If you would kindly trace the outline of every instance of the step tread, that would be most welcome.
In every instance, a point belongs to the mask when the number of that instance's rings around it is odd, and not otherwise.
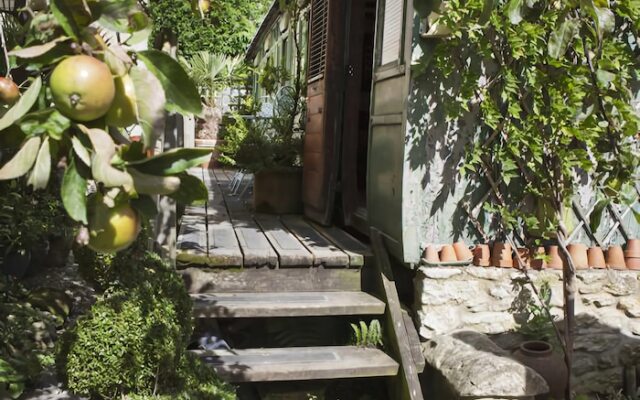
[[[396,376],[398,369],[398,363],[379,349],[350,346],[328,346],[324,347],[299,347],[264,349],[218,350],[210,351],[198,350],[192,351],[206,363],[210,365],[222,379],[232,382],[259,382],[282,381],[314,380],[369,377],[380,376]]]
[[[379,315],[384,313],[385,303],[369,294],[361,292],[263,292],[261,293],[227,293],[195,294],[191,295],[194,303],[194,317],[199,318],[237,318],[270,317],[328,316],[343,315]]]

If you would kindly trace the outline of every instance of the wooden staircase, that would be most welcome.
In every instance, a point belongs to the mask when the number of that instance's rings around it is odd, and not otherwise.
[[[206,207],[188,207],[183,218],[178,241],[178,261],[182,261],[182,275],[194,302],[194,317],[201,320],[214,319],[222,321],[274,318],[295,318],[303,321],[310,317],[337,317],[352,316],[383,319],[387,309],[386,302],[362,290],[361,280],[362,267],[371,255],[369,248],[341,230],[317,227],[298,217],[257,216],[250,214],[227,193],[229,180],[205,173],[203,180],[213,195]],[[333,379],[398,376],[400,364],[381,349],[350,346],[311,346],[306,347],[258,348],[221,350],[193,350],[196,354],[213,368],[225,380],[236,383],[251,382],[304,381]]]

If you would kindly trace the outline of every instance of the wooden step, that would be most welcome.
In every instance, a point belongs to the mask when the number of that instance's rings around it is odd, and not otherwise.
[[[376,298],[364,292],[289,292],[287,293],[232,293],[198,294],[192,295],[194,306],[194,317],[199,318],[245,318],[278,317],[322,316],[355,315],[375,315],[384,314],[385,304]]]
[[[269,292],[344,291],[361,291],[361,269],[329,269],[313,267],[309,268],[294,268],[280,269],[258,268],[233,269],[229,270],[210,268],[203,269],[192,267],[180,271],[188,291],[195,294],[202,293],[246,293]]]
[[[262,382],[285,381],[314,380],[387,376],[395,376],[398,371],[398,364],[381,350],[351,346],[329,346],[325,347],[299,347],[266,349],[220,350],[209,351],[199,350],[193,351],[205,362],[211,366],[222,379],[231,382]]]

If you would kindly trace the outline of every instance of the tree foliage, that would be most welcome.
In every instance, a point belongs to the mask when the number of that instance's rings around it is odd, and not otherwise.
[[[468,156],[466,170],[472,172],[485,171],[488,164],[502,178],[508,194],[515,196],[508,206],[495,205],[507,223],[514,228],[523,223],[532,231],[554,236],[561,219],[557,215],[570,204],[580,181],[578,175],[591,177],[595,189],[613,201],[627,202],[633,191],[640,165],[637,134],[640,130],[640,107],[638,99],[640,0],[611,1],[477,0],[445,2],[446,9],[439,21],[451,29],[452,36],[438,45],[433,56],[434,71],[445,81],[459,82],[447,95],[448,114],[452,120],[468,112],[478,112],[481,129]],[[527,213],[521,209],[521,204],[533,201],[536,205]],[[494,139],[491,146],[485,146],[490,137]]]
[[[174,0],[151,0],[149,7],[150,14],[153,21],[153,37],[164,30],[170,30],[178,37],[180,54],[188,58],[201,51],[232,56],[243,55],[271,1],[267,0],[212,0],[209,12],[204,14],[204,18],[193,12],[188,2],[178,2]]]

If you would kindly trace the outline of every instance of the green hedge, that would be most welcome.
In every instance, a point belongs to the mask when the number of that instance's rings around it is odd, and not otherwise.
[[[155,27],[151,38],[156,37],[162,31],[166,29],[170,30],[178,36],[180,53],[187,58],[200,51],[207,51],[215,53],[236,56],[244,53],[271,2],[270,0],[212,0],[210,11],[202,20],[198,12],[194,12],[187,1],[163,0],[152,0],[149,9]]]

